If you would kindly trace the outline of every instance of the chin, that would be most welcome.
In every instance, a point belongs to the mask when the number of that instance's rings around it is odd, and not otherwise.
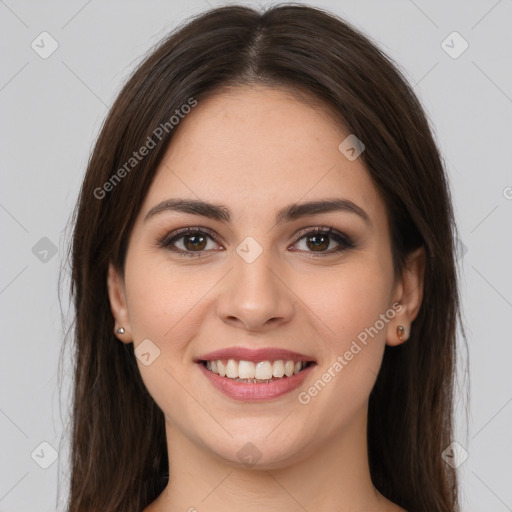
[[[273,470],[287,467],[307,458],[308,454],[306,449],[309,445],[305,441],[286,432],[282,432],[280,436],[273,439],[260,432],[252,436],[246,434],[225,439],[223,443],[204,442],[216,456],[237,468],[245,468],[249,470]]]

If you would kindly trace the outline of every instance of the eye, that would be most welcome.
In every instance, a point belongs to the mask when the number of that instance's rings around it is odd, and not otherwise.
[[[158,246],[181,255],[198,257],[206,251],[225,250],[216,248],[220,243],[216,235],[204,228],[188,227],[173,232],[165,236],[157,242]],[[321,256],[326,256],[341,252],[347,249],[355,248],[355,246],[349,237],[337,231],[333,231],[332,225],[330,228],[322,227],[309,228],[300,232],[294,246],[304,241],[304,247],[297,249],[292,249],[312,253],[312,257]],[[336,245],[332,249],[333,241]]]
[[[323,256],[341,252],[347,249],[355,248],[355,246],[349,237],[339,232],[333,230],[332,226],[329,228],[322,228],[318,227],[301,232],[299,237],[295,244],[296,245],[300,242],[304,242],[302,250],[306,252],[317,253],[313,256]],[[338,245],[333,248],[331,247],[333,241]]]
[[[218,244],[216,237],[211,233],[203,228],[193,228],[186,228],[173,232],[157,242],[159,246],[180,254],[188,256],[201,256],[201,253],[208,250],[216,250],[215,245]],[[215,242],[209,245],[209,241]]]

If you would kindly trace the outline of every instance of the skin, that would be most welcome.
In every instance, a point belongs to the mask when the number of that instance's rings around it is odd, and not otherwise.
[[[381,364],[385,345],[398,345],[397,325],[404,325],[407,335],[421,305],[425,256],[423,249],[410,254],[403,275],[394,276],[386,208],[360,158],[350,162],[337,148],[348,134],[318,106],[307,105],[284,90],[254,86],[225,91],[200,102],[180,124],[160,166],[130,235],[124,276],[111,265],[108,277],[109,298],[116,325],[126,329],[119,339],[136,347],[148,338],[161,352],[148,367],[137,360],[145,386],[165,415],[171,484],[144,512],[179,511],[215,512],[242,506],[245,511],[403,511],[376,491],[370,478],[366,440],[368,398]],[[193,358],[210,351],[237,345],[251,348],[280,347],[307,354],[318,362],[300,389],[273,400],[256,403],[235,401],[216,390],[203,375]],[[396,302],[402,303],[402,310],[305,406],[297,401],[297,392],[307,390],[349,347],[358,334],[374,324]],[[369,215],[370,225],[353,213],[340,211],[317,214],[276,225],[275,212],[288,204],[341,196],[354,202]],[[199,199],[227,206],[233,215],[230,224],[189,213],[165,211],[143,221],[150,208],[169,198]],[[187,257],[158,246],[157,240],[183,227],[206,228],[219,236],[219,243],[209,237],[201,256]],[[330,227],[352,238],[356,247],[325,255],[339,243],[332,238],[327,249],[315,249],[310,236],[296,239],[301,228]],[[261,245],[262,254],[250,264],[240,257],[235,248],[249,235]],[[246,468],[236,453],[250,441],[262,454],[257,464]],[[194,251],[192,240],[181,238],[174,246]]]

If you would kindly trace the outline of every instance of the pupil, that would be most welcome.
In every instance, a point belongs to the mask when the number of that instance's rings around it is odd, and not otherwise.
[[[200,249],[204,249],[205,243],[206,238],[200,235],[187,235],[185,238],[185,245],[189,250]],[[201,240],[200,245],[197,245],[197,240]],[[195,240],[195,242],[192,242],[192,245],[190,245],[190,240]]]
[[[310,241],[313,240],[313,248],[327,249],[329,242],[328,243],[328,239],[329,238],[324,235],[314,235],[310,237],[309,238]]]

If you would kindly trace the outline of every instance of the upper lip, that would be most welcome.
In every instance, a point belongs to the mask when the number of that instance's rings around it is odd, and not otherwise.
[[[274,347],[255,349],[251,349],[243,347],[227,347],[229,348],[219,349],[202,355],[196,358],[194,362],[224,360],[230,360],[228,359],[250,361],[255,363],[263,361],[290,360],[297,361],[315,362],[314,358],[303,354],[288,350]]]

